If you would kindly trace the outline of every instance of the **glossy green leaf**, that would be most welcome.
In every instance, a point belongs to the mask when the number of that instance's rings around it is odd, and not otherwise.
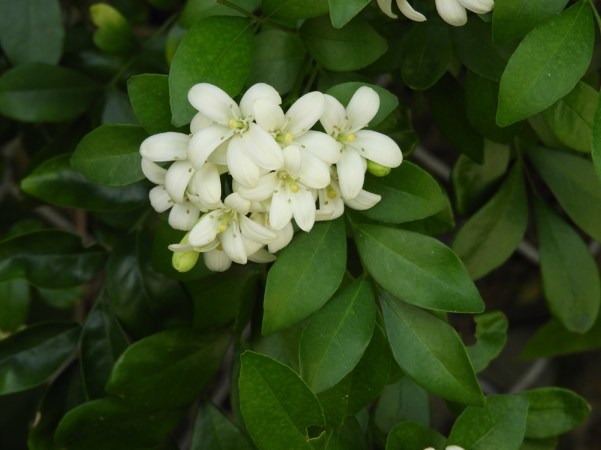
[[[402,50],[401,75],[404,84],[414,90],[421,90],[429,88],[437,82],[445,73],[449,64],[451,56],[451,44],[448,26],[441,22],[433,20],[420,23],[415,23],[409,31],[403,35],[403,39],[401,43]]]
[[[404,421],[395,426],[389,433],[386,443],[386,450],[413,450],[425,448],[443,448],[446,440],[441,434],[434,430],[410,421]]]
[[[526,437],[538,439],[547,438],[557,436],[573,429],[583,422],[590,412],[591,408],[584,399],[575,393],[569,390],[557,387],[543,387],[523,392],[521,395],[527,400],[529,405],[526,428]]]
[[[503,313],[499,311],[492,311],[474,317],[476,324],[476,330],[475,335],[476,339],[476,343],[466,348],[467,352],[476,373],[483,371],[493,359],[499,355],[503,349],[507,341],[507,335],[508,323],[507,319]]]
[[[355,239],[363,264],[373,278],[382,286],[396,296],[409,303],[430,309],[453,312],[480,312],[483,308],[483,302],[467,271],[455,253],[439,241],[431,237],[410,231],[374,225],[357,224],[354,233]]]
[[[487,450],[495,448],[507,450],[519,450],[525,433],[528,408],[528,401],[521,396],[515,395],[488,396],[486,406],[479,407],[475,406],[468,406],[457,419],[448,438],[448,443],[475,450]]]
[[[540,257],[540,264],[544,291],[547,302],[552,313],[569,331],[583,333],[589,330],[593,325],[598,312],[601,301],[601,286],[597,265],[586,244],[572,227],[565,223],[560,216],[538,198],[535,205]]]
[[[355,417],[346,417],[342,424],[334,428],[329,429],[318,438],[312,439],[311,443],[316,450],[366,450],[368,448],[362,425]]]
[[[130,78],[127,83],[127,88],[132,108],[138,121],[149,134],[157,134],[163,132],[172,131],[176,130],[171,121],[171,112],[169,96],[169,84],[167,75],[155,74],[140,74]]]
[[[97,95],[99,87],[96,82],[85,76],[70,69],[39,63],[33,63],[16,67],[7,71],[0,76],[0,114],[19,121],[28,122],[60,122],[73,119],[84,112]]]
[[[266,83],[272,86],[281,94],[285,94],[291,91],[299,75],[305,60],[306,51],[302,41],[298,35],[276,29],[268,29],[258,34],[255,39],[255,48],[251,71],[247,81],[248,86],[260,82]]]
[[[106,3],[96,3],[91,5],[89,9],[92,22],[97,28],[93,36],[93,40],[95,44],[99,49],[108,54],[125,55],[135,50],[137,44],[133,33],[131,27],[124,16],[116,9],[112,6]]]
[[[325,423],[322,409],[318,400],[298,375],[288,367],[267,356],[246,350],[241,357],[241,369],[239,383],[240,406],[245,425],[252,439],[259,448],[266,450],[280,450],[284,448],[305,449],[313,449],[308,440],[308,427],[313,426],[324,427]]]
[[[388,434],[395,425],[402,421],[411,421],[424,426],[428,426],[430,419],[430,400],[428,394],[425,390],[414,383],[409,377],[403,376],[400,381],[386,387],[379,398],[373,416],[374,422],[379,430],[384,434]]]
[[[447,323],[433,315],[399,300],[384,292],[381,296],[381,304],[387,333],[395,360],[407,375],[411,377],[416,384],[439,396],[459,403],[480,405],[484,403],[484,399],[466,350],[457,332]]]
[[[343,28],[337,29],[332,26],[327,16],[306,20],[300,29],[301,37],[310,55],[325,69],[340,72],[354,71],[365,67],[375,61],[387,51],[387,41],[382,37],[365,21],[361,18],[357,17],[351,21]]]
[[[565,355],[593,350],[601,348],[601,321],[599,317],[596,322],[588,332],[582,334],[578,333],[572,333],[567,330],[555,319],[551,320],[540,328],[533,337],[529,340],[524,349],[521,356],[525,358],[536,358]]]
[[[27,328],[0,341],[0,396],[29,389],[46,382],[59,370],[72,355],[76,347],[80,329],[74,324],[50,323],[33,326]]]
[[[239,428],[233,424],[214,406],[210,403],[204,403],[198,411],[194,425],[192,442],[189,450],[251,450],[254,448]]]
[[[370,219],[388,223],[404,223],[429,217],[443,210],[447,205],[447,199],[438,182],[427,172],[409,161],[404,161],[400,167],[393,169],[386,177],[377,177],[370,175],[366,175],[364,189],[382,196],[381,200],[374,207],[360,212]]]
[[[28,283],[22,279],[13,279],[0,282],[0,332],[14,332],[25,323],[30,307],[30,291]]]
[[[327,94],[331,95],[340,101],[345,106],[347,106],[354,94],[360,87],[365,86],[372,88],[378,94],[380,103],[378,111],[372,120],[370,121],[369,126],[372,127],[380,124],[391,114],[395,111],[399,104],[398,97],[386,89],[380,86],[368,83],[351,81],[333,86],[326,91]]]
[[[140,144],[148,135],[141,127],[130,125],[103,125],[87,134],[79,143],[71,159],[72,166],[93,182],[109,186],[121,186],[145,179],[141,167]]]
[[[496,42],[504,42],[513,39],[523,37],[533,28],[560,13],[568,2],[568,0],[504,0],[496,2],[493,12],[493,36]]]
[[[204,82],[216,85],[233,97],[241,91],[251,68],[253,43],[251,22],[245,18],[220,16],[206,18],[197,22],[190,28],[179,45],[172,61],[169,76],[169,90],[173,124],[179,127],[189,123],[196,111],[189,103],[187,99],[188,91],[194,84]],[[214,38],[219,35],[219,39]]]
[[[0,0],[0,44],[4,52],[14,66],[36,62],[55,64],[59,61],[62,53],[64,34],[63,21],[60,2],[56,0],[24,0],[20,1]]]
[[[105,261],[105,251],[97,245],[86,248],[82,246],[80,237],[63,231],[55,230],[47,230],[23,234],[0,242],[0,280],[6,280],[22,278],[37,286],[52,288],[69,287],[90,281],[100,271]]]
[[[528,151],[528,156],[538,172],[568,216],[584,231],[597,240],[601,242],[601,183],[596,176],[591,162],[576,155],[543,148],[533,148]]]
[[[112,367],[129,344],[128,340],[115,316],[109,308],[106,300],[102,295],[96,302],[94,307],[87,317],[82,330],[80,342],[80,359],[81,371],[87,399],[93,399],[105,396],[104,387],[109,377]]]
[[[501,80],[499,96],[499,108],[497,112],[497,123],[501,126],[507,126],[545,109],[570,92],[585,72],[591,60],[595,33],[590,3],[582,1],[577,3],[559,15],[540,25],[530,32],[520,44],[509,61]]]
[[[52,308],[64,310],[71,310],[85,297],[86,293],[84,284],[71,287],[63,288],[43,288],[36,285],[36,290],[41,300]]]
[[[362,11],[370,2],[369,0],[328,0],[330,17],[331,22],[334,28],[341,28],[346,25],[349,21]]]
[[[299,346],[304,328],[304,323],[300,323],[292,327],[282,330],[267,336],[260,335],[253,343],[252,350],[265,355],[269,356],[290,367],[296,372],[300,372],[299,361]]]
[[[126,349],[115,364],[106,386],[106,391],[128,402],[148,409],[185,406],[202,392],[219,368],[229,340],[227,334],[212,332],[202,333],[188,329],[176,329],[160,332],[138,341]]]
[[[553,133],[562,144],[574,150],[590,154],[592,146],[592,130],[595,117],[595,113],[599,100],[599,94],[594,88],[583,82],[578,82],[575,87],[571,92],[541,113],[541,115]]]
[[[189,28],[198,21],[213,16],[236,16],[240,17],[249,15],[239,10],[220,3],[216,0],[187,0],[184,5],[179,22],[185,28]],[[257,9],[262,0],[231,0],[229,4],[237,5],[240,9],[251,13]]]
[[[301,233],[281,252],[268,274],[265,292],[263,322],[262,326],[263,334],[268,334],[295,324],[306,318],[325,304],[339,286],[346,267],[346,238],[343,220],[339,220],[316,223],[310,233]],[[312,286],[309,291],[306,286]]]
[[[319,311],[314,315],[304,331],[301,339],[299,352],[301,375],[314,392],[318,393],[332,387],[348,374],[358,363],[366,349],[372,337],[376,316],[375,300],[371,284],[364,278],[360,278],[340,292],[333,298]]]
[[[148,188],[143,184],[139,183],[124,187],[110,187],[99,185],[88,180],[80,173],[72,168],[70,162],[71,154],[64,154],[52,158],[39,165],[25,178],[21,182],[21,189],[28,194],[54,205],[96,211],[126,211],[139,208],[148,203]]]
[[[477,212],[467,221],[457,234],[453,242],[453,248],[463,261],[473,279],[479,279],[501,265],[511,256],[523,238],[528,224],[528,206],[521,164],[515,164],[503,184],[494,196]]]
[[[262,7],[265,15],[281,18],[292,19],[299,19],[320,16],[327,13],[329,8],[328,4],[328,0],[263,0]]]

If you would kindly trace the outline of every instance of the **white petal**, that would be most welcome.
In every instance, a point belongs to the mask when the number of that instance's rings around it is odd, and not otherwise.
[[[352,148],[345,148],[337,165],[338,176],[342,195],[344,199],[351,199],[358,195],[363,186],[365,173],[365,164],[361,156]]]
[[[213,120],[203,114],[199,112],[193,118],[190,124],[190,131],[193,135],[198,132],[215,124]]]
[[[275,261],[276,259],[275,255],[274,255],[263,248],[259,248],[257,251],[249,255],[248,258],[251,261],[259,263],[267,263]]]
[[[382,12],[391,18],[396,19],[398,16],[393,13],[392,10],[392,0],[377,0],[377,3]]]
[[[330,176],[329,165],[325,163],[311,153],[305,152],[302,157],[302,161],[301,170],[296,173],[299,179],[305,186],[316,189],[324,188],[330,184]]]
[[[254,123],[251,123],[248,130],[241,137],[242,143],[249,157],[259,166],[268,170],[276,170],[282,167],[284,162],[283,154],[279,145],[271,135]]]
[[[286,114],[286,118],[289,122],[286,129],[295,136],[301,135],[309,130],[321,117],[326,107],[325,98],[323,94],[319,92],[310,92],[299,98],[288,110]]]
[[[196,171],[192,180],[196,193],[203,203],[212,204],[219,202],[221,198],[221,182],[217,166],[211,163],[207,162],[201,168]]]
[[[207,117],[216,122],[227,127],[230,117],[240,117],[240,111],[236,103],[226,92],[214,85],[206,83],[201,83],[193,86],[188,93],[188,99],[191,105]]]
[[[187,244],[178,243],[176,244],[170,244],[167,248],[173,252],[186,252],[193,251],[194,249],[193,245]]]
[[[315,201],[311,192],[305,189],[302,189],[291,196],[292,201],[291,205],[292,207],[292,211],[295,221],[299,227],[306,232],[310,231],[314,224],[315,220],[315,213],[316,209],[315,205]]]
[[[262,99],[269,101],[277,105],[281,105],[281,98],[277,91],[270,85],[263,83],[257,83],[249,88],[243,96],[240,103],[240,108],[244,116],[248,117],[253,115],[253,105],[257,100]]]
[[[242,196],[252,201],[260,201],[268,199],[272,196],[275,190],[280,182],[277,177],[277,173],[271,172],[261,176],[255,186],[247,186],[239,185],[236,189]]]
[[[165,184],[165,177],[167,170],[155,163],[142,157],[141,163],[141,167],[142,171],[148,180],[156,184]]]
[[[323,161],[330,164],[334,164],[340,159],[341,147],[340,143],[330,136],[322,132],[310,130],[310,131],[295,139],[294,143],[300,146],[302,150],[310,152]]]
[[[292,214],[290,194],[289,190],[283,186],[275,192],[273,194],[269,215],[269,226],[275,230],[280,230],[286,226],[292,219]]]
[[[403,159],[401,150],[394,140],[384,134],[369,130],[361,130],[356,134],[356,138],[352,143],[347,145],[355,148],[360,155],[383,166],[393,168],[399,166]]]
[[[253,106],[253,112],[256,123],[263,129],[268,132],[276,132],[282,129],[285,124],[285,120],[284,113],[279,105],[271,101],[263,99],[258,99]]]
[[[244,237],[252,241],[262,244],[266,244],[276,239],[276,234],[264,226],[254,221],[249,218],[244,216],[240,216],[240,226],[241,232]]]
[[[355,198],[345,201],[346,205],[356,210],[365,210],[371,208],[381,200],[381,196],[364,190],[361,190],[359,194]]]
[[[419,22],[425,21],[426,17],[422,14],[415,10],[408,2],[408,0],[397,0],[397,5],[403,15],[411,20]]]
[[[177,161],[172,164],[167,171],[165,181],[165,188],[173,200],[178,203],[183,203],[187,186],[194,174],[194,170],[190,161]]]
[[[451,25],[456,26],[461,26],[467,24],[467,16],[466,9],[460,4],[458,0],[435,0],[436,7],[439,14],[443,20]]]
[[[224,201],[225,206],[233,210],[238,212],[240,214],[244,215],[248,214],[250,207],[250,200],[243,198],[239,193],[235,192],[226,197]]]
[[[213,271],[219,272],[223,272],[230,268],[232,263],[231,259],[227,256],[223,250],[213,249],[213,250],[203,253],[203,259],[205,264],[207,268]]]
[[[229,145],[229,140],[226,140],[213,151],[207,160],[216,165],[220,166],[220,174],[227,172],[227,152]]]
[[[202,167],[211,154],[221,145],[227,142],[234,132],[229,128],[218,125],[213,125],[193,135],[190,141],[188,156],[194,167],[198,168]]]
[[[285,247],[289,244],[292,239],[294,234],[294,230],[291,222],[289,222],[280,230],[275,230],[276,239],[268,244],[268,250],[272,253],[274,253]]]
[[[334,183],[332,183],[332,189],[330,196],[326,189],[321,189],[319,192],[319,207],[316,211],[316,221],[333,220],[341,216],[344,211],[344,203],[339,192],[335,189]]]
[[[260,170],[256,163],[249,157],[243,144],[240,136],[235,136],[231,139],[227,154],[228,167],[232,177],[242,185],[251,187],[256,185],[258,183],[260,175]]]
[[[186,134],[174,132],[166,132],[151,136],[144,140],[140,147],[140,153],[142,157],[150,161],[159,162],[179,160],[187,159],[188,151],[188,145],[190,141],[190,136]]]
[[[224,250],[228,257],[238,264],[246,264],[247,260],[247,256],[244,245],[244,241],[238,225],[234,220],[230,225],[221,235],[221,242]]]
[[[339,131],[343,129],[346,125],[346,112],[344,107],[337,99],[332,96],[325,94],[326,107],[320,119],[320,122],[328,135],[337,136]]]
[[[200,210],[195,205],[190,202],[185,202],[183,203],[176,203],[171,210],[169,216],[168,221],[171,227],[180,230],[189,230],[193,228],[199,218]]]
[[[218,233],[218,228],[223,217],[223,210],[217,210],[205,214],[191,230],[188,238],[191,245],[198,247],[205,245],[213,241],[216,237]]]
[[[282,150],[284,158],[284,167],[288,172],[296,174],[301,168],[302,161],[302,157],[300,148],[294,145],[290,145]]]
[[[484,14],[489,12],[493,9],[494,5],[494,0],[459,0],[462,5],[467,9],[475,13],[480,14]]]
[[[379,97],[375,90],[367,86],[362,86],[353,95],[346,109],[350,128],[353,132],[361,129],[367,126],[368,124],[378,112],[380,101]]]
[[[167,191],[163,185],[158,185],[160,186],[156,186],[149,191],[149,199],[152,207],[159,213],[163,212],[167,210],[172,207],[174,203]]]

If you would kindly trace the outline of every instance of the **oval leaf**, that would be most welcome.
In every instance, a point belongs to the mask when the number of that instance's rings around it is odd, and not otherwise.
[[[493,28],[493,36],[496,42],[504,42],[513,39],[523,37],[534,27],[560,13],[568,2],[568,0],[505,0],[496,3],[493,12],[492,20]]]
[[[475,335],[476,339],[476,343],[466,348],[475,371],[478,373],[484,370],[492,360],[498,356],[504,347],[507,341],[507,336],[508,322],[506,317],[501,311],[492,311],[474,317],[476,324],[476,330]]]
[[[386,450],[412,450],[426,448],[443,448],[446,441],[445,437],[433,429],[427,428],[420,424],[408,421],[404,421],[396,425],[390,432],[386,441]]]
[[[233,424],[214,406],[210,403],[204,403],[198,411],[194,425],[192,440],[190,450],[252,450],[253,448],[248,440],[238,427]]]
[[[328,4],[328,0],[263,0],[262,5],[263,10],[266,16],[271,16],[289,19],[298,19],[314,17],[323,15],[327,13],[329,8]]]
[[[175,131],[176,129],[171,122],[171,112],[169,96],[169,83],[167,75],[157,74],[140,74],[130,78],[127,83],[127,88],[131,105],[134,113],[138,121],[149,134],[156,134],[169,131]]]

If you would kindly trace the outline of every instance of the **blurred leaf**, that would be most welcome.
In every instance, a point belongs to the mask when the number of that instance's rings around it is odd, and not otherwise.
[[[374,422],[380,431],[384,434],[388,434],[395,425],[402,421],[410,421],[425,427],[430,423],[430,407],[428,393],[422,388],[417,385],[407,376],[403,376],[400,381],[387,386],[378,400],[373,416]]]
[[[507,126],[545,109],[570,92],[588,68],[592,55],[595,32],[590,3],[580,2],[532,30],[522,41],[509,61],[501,80],[499,96],[499,108],[497,112],[497,123],[501,126]]]
[[[523,37],[533,28],[560,13],[568,2],[568,0],[506,0],[496,3],[493,12],[493,36],[496,42],[504,42],[513,39]]]
[[[515,395],[488,396],[486,406],[468,406],[457,419],[449,435],[448,444],[452,444],[473,450],[489,450],[495,448],[507,450],[519,450],[525,433],[528,408],[528,401],[521,396]]]
[[[70,310],[74,308],[78,302],[84,298],[86,294],[85,286],[79,285],[71,287],[54,289],[50,288],[35,287],[42,301],[55,309]]]
[[[246,350],[241,356],[241,371],[239,381],[240,406],[247,430],[258,447],[265,450],[280,450],[284,448],[305,449],[313,449],[308,442],[308,426],[326,426],[322,409],[318,400],[298,375],[288,367],[267,356]]]
[[[589,330],[593,325],[598,312],[601,301],[601,286],[597,265],[586,244],[571,226],[567,224],[548,206],[541,200],[537,198],[535,206],[540,258],[540,264],[545,297],[552,313],[569,331],[583,333]]]
[[[470,359],[476,373],[483,371],[493,359],[497,357],[503,349],[507,341],[507,333],[508,323],[507,319],[503,313],[499,311],[492,311],[474,317],[476,324],[476,330],[475,335],[476,339],[476,343],[466,348]]]
[[[299,361],[299,345],[305,325],[301,323],[277,332],[267,336],[262,335],[253,340],[252,350],[265,355],[269,356],[290,367],[297,372],[300,372]]]
[[[483,308],[483,302],[467,271],[455,253],[436,239],[410,231],[374,225],[356,224],[354,231],[355,240],[363,264],[375,281],[394,295],[410,303],[429,309],[453,312],[480,312]]]
[[[212,16],[244,16],[244,14],[235,9],[225,5],[219,4],[217,0],[186,0],[180,19],[180,23],[184,28],[188,28],[200,20]],[[261,2],[261,0],[230,0],[231,3],[249,12],[255,11]]]
[[[251,450],[254,448],[247,439],[240,429],[230,422],[213,404],[207,402],[202,405],[198,411],[194,425],[192,442],[189,450]]]
[[[277,259],[268,273],[265,291],[263,324],[262,328],[263,334],[269,334],[297,323],[309,316],[324,305],[339,286],[346,267],[346,239],[343,219],[339,220],[316,223],[310,233],[301,233],[284,249],[280,252]],[[306,286],[312,286],[309,291]]]
[[[358,89],[363,86],[367,86],[374,90],[378,94],[380,103],[378,111],[369,124],[370,128],[379,124],[395,111],[399,104],[398,97],[386,89],[373,84],[361,82],[346,82],[329,88],[326,93],[336,98],[345,106],[347,106],[353,96]]]
[[[473,279],[479,279],[504,263],[513,253],[523,238],[528,224],[528,205],[521,164],[516,163],[495,195],[478,211],[467,221],[457,234],[452,245],[453,249],[464,262]]]
[[[70,162],[71,154],[63,154],[52,158],[40,164],[25,178],[21,182],[21,189],[28,194],[54,205],[96,211],[125,211],[139,208],[148,203],[148,190],[144,184],[139,183],[123,187],[108,187],[91,182],[80,173],[72,168]]]
[[[93,182],[109,186],[124,186],[145,179],[141,169],[141,157],[139,153],[140,144],[148,135],[141,127],[130,125],[104,125],[91,131],[81,140],[71,158],[71,165]]]
[[[519,450],[556,450],[557,448],[558,442],[557,438],[539,439],[541,440],[535,439],[529,439],[525,438]]]
[[[78,326],[73,324],[49,323],[32,326],[0,341],[0,396],[29,389],[44,383],[56,373],[72,355],[76,347],[80,330]]]
[[[207,18],[197,22],[190,28],[179,45],[173,59],[169,75],[169,90],[173,124],[178,127],[188,124],[196,112],[187,99],[188,91],[194,84],[204,82],[216,85],[231,96],[235,96],[240,92],[249,73],[252,61],[253,37],[251,24],[249,20],[245,18],[219,16]]]
[[[59,61],[62,53],[64,34],[63,21],[60,2],[56,0],[22,0],[18,1],[6,0],[0,0],[0,43],[4,52],[14,66],[36,62],[55,64]]]
[[[370,2],[370,0],[328,0],[330,19],[334,28],[342,28],[353,18],[363,10]]]
[[[71,120],[84,112],[97,95],[99,90],[97,83],[84,75],[70,69],[39,63],[32,63],[13,68],[3,73],[0,77],[0,113],[12,119],[27,122],[59,122]]]
[[[364,278],[360,278],[333,297],[326,305],[313,316],[304,331],[300,343],[299,353],[301,374],[313,392],[318,393],[332,387],[348,374],[358,363],[370,342],[373,332],[376,316],[375,300],[371,284]]]
[[[523,392],[519,394],[527,400],[529,405],[526,428],[526,437],[538,439],[558,436],[577,427],[590,414],[591,408],[583,398],[569,390],[557,387],[543,387]]]
[[[441,434],[434,430],[413,422],[407,421],[400,423],[391,430],[386,443],[386,450],[413,450],[432,447],[441,448],[445,443],[446,439]]]
[[[93,38],[95,44],[99,49],[108,54],[125,55],[131,53],[136,47],[137,43],[129,24],[120,12],[112,6],[106,3],[96,3],[89,6],[90,16],[93,23],[98,28],[95,32]]]
[[[521,356],[525,358],[537,358],[564,355],[593,350],[601,348],[601,315],[590,330],[582,334],[569,332],[555,319],[553,319],[538,329],[536,333],[527,343],[523,351]]]
[[[0,332],[6,333],[15,331],[25,323],[28,315],[30,304],[30,291],[29,286],[26,280],[17,278],[0,282]]]
[[[396,361],[406,374],[410,376],[416,384],[433,393],[446,399],[465,404],[484,404],[484,399],[466,350],[456,331],[444,321],[427,312],[396,299],[384,291],[381,297],[382,311],[391,348]]]
[[[104,124],[124,124],[137,125],[137,121],[135,117],[127,94],[123,91],[113,87],[106,90],[104,96],[102,108],[101,123]]]
[[[159,74],[141,74],[133,76],[129,79],[127,85],[130,101],[134,112],[139,122],[149,134],[156,134],[169,131],[175,131],[176,129],[171,122],[171,113],[169,97],[169,91],[168,76]]]
[[[219,368],[228,344],[229,336],[223,333],[210,332],[202,333],[188,329],[176,329],[160,332],[136,342],[126,349],[116,362],[106,385],[106,391],[133,405],[137,405],[146,410],[180,407],[189,404],[204,390]]]
[[[319,437],[321,447],[318,446],[316,439],[312,439],[311,443],[315,449],[332,450],[368,450],[366,438],[359,422],[356,417],[346,417],[342,424],[334,428],[328,430]]]
[[[310,55],[325,69],[340,72],[349,72],[363,68],[375,61],[387,51],[387,41],[382,37],[365,21],[361,17],[356,17],[343,28],[337,29],[332,26],[327,15],[317,18],[306,20],[300,29],[300,35]]]
[[[36,407],[44,393],[45,387],[40,387],[6,395],[0,395],[0,427],[3,431],[0,435],[0,448],[8,450],[58,450],[53,448],[52,449],[29,447],[27,440],[30,433],[31,423],[35,420],[36,414]]]
[[[328,0],[262,0],[262,8],[264,15],[268,17],[271,16],[279,18],[294,19],[309,18],[324,15],[329,11]]]
[[[20,235],[0,242],[0,280],[4,281],[17,278],[23,278],[37,286],[52,288],[69,287],[89,281],[100,271],[105,261],[105,252],[100,246],[93,246],[86,248],[82,246],[80,237],[63,231],[55,230],[45,230]]]

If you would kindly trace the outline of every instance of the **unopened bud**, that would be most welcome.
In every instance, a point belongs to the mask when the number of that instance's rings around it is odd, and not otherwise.
[[[367,160],[367,171],[375,176],[380,177],[381,177],[385,176],[389,174],[391,170],[391,168],[383,166],[377,163],[370,160]]]
[[[174,252],[172,259],[172,264],[175,270],[179,272],[187,272],[191,270],[196,264],[198,260],[200,253],[192,250],[193,251],[179,252]]]

